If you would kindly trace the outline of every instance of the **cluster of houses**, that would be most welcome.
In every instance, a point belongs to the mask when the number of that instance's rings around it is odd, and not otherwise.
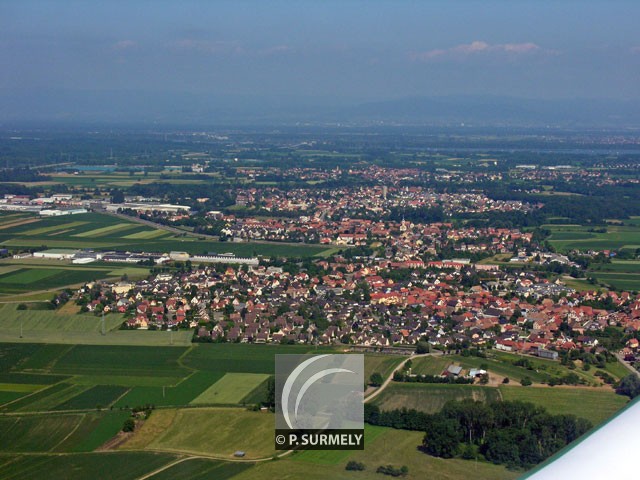
[[[595,333],[610,325],[620,325],[630,332],[640,329],[640,299],[629,294],[577,292],[565,288],[560,294],[542,297],[515,295],[518,290],[553,284],[527,273],[509,274],[496,270],[483,272],[494,277],[497,288],[485,284],[463,289],[458,280],[475,267],[469,264],[460,270],[415,270],[403,280],[392,280],[387,274],[400,266],[392,262],[374,263],[367,259],[348,261],[338,255],[330,259],[317,261],[318,274],[311,275],[303,269],[291,273],[279,267],[257,265],[246,267],[223,265],[195,269],[189,272],[163,273],[135,283],[99,283],[83,287],[76,295],[76,300],[85,303],[88,311],[124,313],[127,328],[193,328],[197,340],[254,343],[282,343],[349,344],[382,348],[414,344],[422,340],[443,349],[456,349],[462,346],[493,346],[498,349],[535,354],[554,359],[558,352],[578,348],[599,348]],[[606,300],[614,307],[608,310],[595,308],[583,304]]]

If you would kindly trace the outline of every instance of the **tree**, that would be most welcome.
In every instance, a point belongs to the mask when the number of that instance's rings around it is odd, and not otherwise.
[[[352,471],[361,471],[365,470],[365,465],[361,462],[359,462],[351,460],[346,465],[345,470]]]
[[[428,343],[423,341],[419,341],[416,346],[416,353],[419,354],[425,354],[430,352],[430,347]]]
[[[111,199],[112,203],[123,203],[125,200],[123,191],[119,190],[120,189],[116,189],[111,192],[112,196]]]
[[[135,422],[132,418],[128,418],[124,423],[122,429],[123,432],[133,432],[135,429]]]
[[[426,431],[423,441],[423,447],[426,452],[434,456],[445,458],[452,458],[457,452],[461,437],[459,430],[458,432],[459,425],[457,421],[452,419],[446,418],[441,415],[435,415],[428,419]]]
[[[637,375],[632,373],[624,377],[620,382],[616,389],[616,393],[629,396],[632,399],[639,395],[640,395],[640,379]]]
[[[275,378],[274,376],[270,376],[267,381],[267,388],[266,403],[269,408],[273,409],[275,406]]]
[[[532,385],[532,382],[530,378],[528,377],[523,377],[520,382],[522,386],[528,386]]]
[[[382,374],[378,372],[374,372],[370,377],[370,385],[377,387],[381,386],[384,381]]]

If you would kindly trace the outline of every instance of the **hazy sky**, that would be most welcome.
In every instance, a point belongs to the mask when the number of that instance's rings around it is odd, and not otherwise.
[[[349,101],[468,94],[489,94],[536,98],[640,98],[640,1],[494,1],[372,1],[179,1],[18,1],[0,0],[0,91],[47,89],[162,92],[167,94],[260,95],[343,99]]]

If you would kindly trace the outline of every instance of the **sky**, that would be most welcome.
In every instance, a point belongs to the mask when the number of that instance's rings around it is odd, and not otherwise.
[[[161,96],[270,98],[293,104],[345,104],[412,97],[436,97],[456,95],[500,95],[536,99],[603,98],[640,100],[640,2],[615,0],[457,1],[329,1],[161,1],[59,1],[1,0],[0,5],[0,95],[16,100],[0,112],[20,108],[20,98],[61,90],[71,95],[101,92],[108,96],[134,92],[155,98]]]

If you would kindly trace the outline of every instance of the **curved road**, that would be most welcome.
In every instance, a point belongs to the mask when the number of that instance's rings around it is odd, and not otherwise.
[[[393,378],[394,374],[402,369],[408,360],[421,357],[432,356],[439,356],[445,354],[441,352],[432,352],[424,354],[417,354],[413,353],[399,364],[391,373],[381,386],[368,396],[365,398],[364,402],[366,403],[377,396],[389,385]]]

